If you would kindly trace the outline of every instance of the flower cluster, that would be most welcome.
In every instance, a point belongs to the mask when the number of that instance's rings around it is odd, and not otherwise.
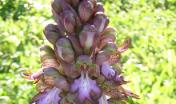
[[[45,27],[44,32],[46,39],[54,46],[52,47],[45,45],[41,46],[40,51],[42,65],[40,70],[34,74],[25,73],[25,76],[30,79],[35,80],[36,85],[39,93],[32,99],[31,104],[111,104],[115,101],[116,102],[121,102],[129,96],[137,98],[138,96],[123,88],[122,85],[127,83],[121,74],[121,69],[119,66],[119,62],[121,53],[128,49],[130,43],[130,39],[125,40],[123,44],[118,47],[115,42],[116,30],[112,27],[108,26],[109,22],[108,17],[104,13],[104,9],[101,3],[100,3],[95,0],[54,0],[52,3],[52,12],[55,20],[57,24],[49,24]]]

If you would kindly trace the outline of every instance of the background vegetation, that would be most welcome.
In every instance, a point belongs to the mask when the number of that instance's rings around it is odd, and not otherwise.
[[[129,104],[176,104],[176,0],[101,0],[105,7],[106,13],[111,19],[110,25],[116,27],[117,31],[117,43],[119,44],[127,37],[132,37],[132,44],[129,50],[123,54],[122,61],[124,69],[124,74],[127,80],[132,81],[128,85],[131,90],[139,95],[140,99],[135,101],[129,100]],[[28,102],[35,93],[35,89],[33,82],[27,81],[20,76],[21,70],[26,69],[37,70],[40,66],[39,50],[38,47],[43,44],[48,44],[43,35],[43,29],[46,24],[53,22],[50,10],[50,0],[0,0],[0,104],[27,104]]]

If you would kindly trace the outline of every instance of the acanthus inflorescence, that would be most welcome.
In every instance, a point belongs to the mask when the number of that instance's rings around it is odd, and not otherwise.
[[[121,68],[117,67],[120,59],[121,53],[128,49],[130,43],[130,39],[125,40],[123,44],[118,47],[115,43],[116,30],[112,27],[108,26],[109,22],[108,17],[104,13],[104,9],[101,3],[100,3],[95,0],[54,0],[52,3],[52,12],[55,20],[57,24],[48,24],[44,30],[44,34],[47,39],[53,46],[52,48],[44,44],[40,49],[42,66],[38,72],[31,74],[25,74],[27,77],[36,81],[36,85],[39,93],[32,99],[31,104],[113,104],[113,102],[121,102],[129,96],[138,98],[138,96],[123,88],[122,85],[127,83],[121,74]]]

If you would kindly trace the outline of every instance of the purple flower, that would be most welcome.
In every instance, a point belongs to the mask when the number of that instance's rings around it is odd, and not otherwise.
[[[50,89],[44,93],[39,96],[38,97],[32,104],[58,104],[60,100],[61,99],[59,95],[61,91],[61,90],[55,87],[51,89]]]
[[[119,75],[118,72],[113,69],[111,65],[110,67],[110,64],[108,62],[104,62],[102,65],[101,70],[101,72],[105,78],[115,82],[115,83],[120,85],[123,84],[127,83],[129,81],[125,81],[123,77],[124,76]]]
[[[104,77],[108,79],[112,79],[116,74],[115,70],[111,67],[113,66],[110,66],[108,62],[104,62],[102,65],[101,72],[104,76]]]
[[[91,97],[90,93],[91,94],[93,93],[99,96],[101,92],[98,86],[97,85],[95,80],[91,80],[88,75],[88,73],[86,73],[86,74],[82,72],[81,75],[81,77],[79,79],[75,80],[73,84],[71,86],[71,90],[72,92],[76,92],[77,90],[78,97],[81,102],[83,102],[85,100],[92,100]]]

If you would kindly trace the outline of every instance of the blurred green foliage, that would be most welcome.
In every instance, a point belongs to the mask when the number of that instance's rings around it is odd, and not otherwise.
[[[176,34],[176,0],[101,0],[104,5],[106,13],[110,18],[110,25],[116,27],[117,31],[117,43],[119,44],[127,37],[132,37],[132,44],[129,50],[123,54],[122,61],[124,69],[124,74],[127,80],[132,81],[128,85],[132,90],[140,96],[139,100],[128,99],[130,104],[176,104]],[[35,71],[40,67],[39,51],[38,47],[43,44],[48,44],[43,35],[43,29],[46,24],[53,22],[52,15],[50,9],[50,1],[42,0],[0,0],[0,104],[27,104],[31,98],[35,93],[35,89],[33,82],[27,81],[20,76],[21,70],[26,68]]]

